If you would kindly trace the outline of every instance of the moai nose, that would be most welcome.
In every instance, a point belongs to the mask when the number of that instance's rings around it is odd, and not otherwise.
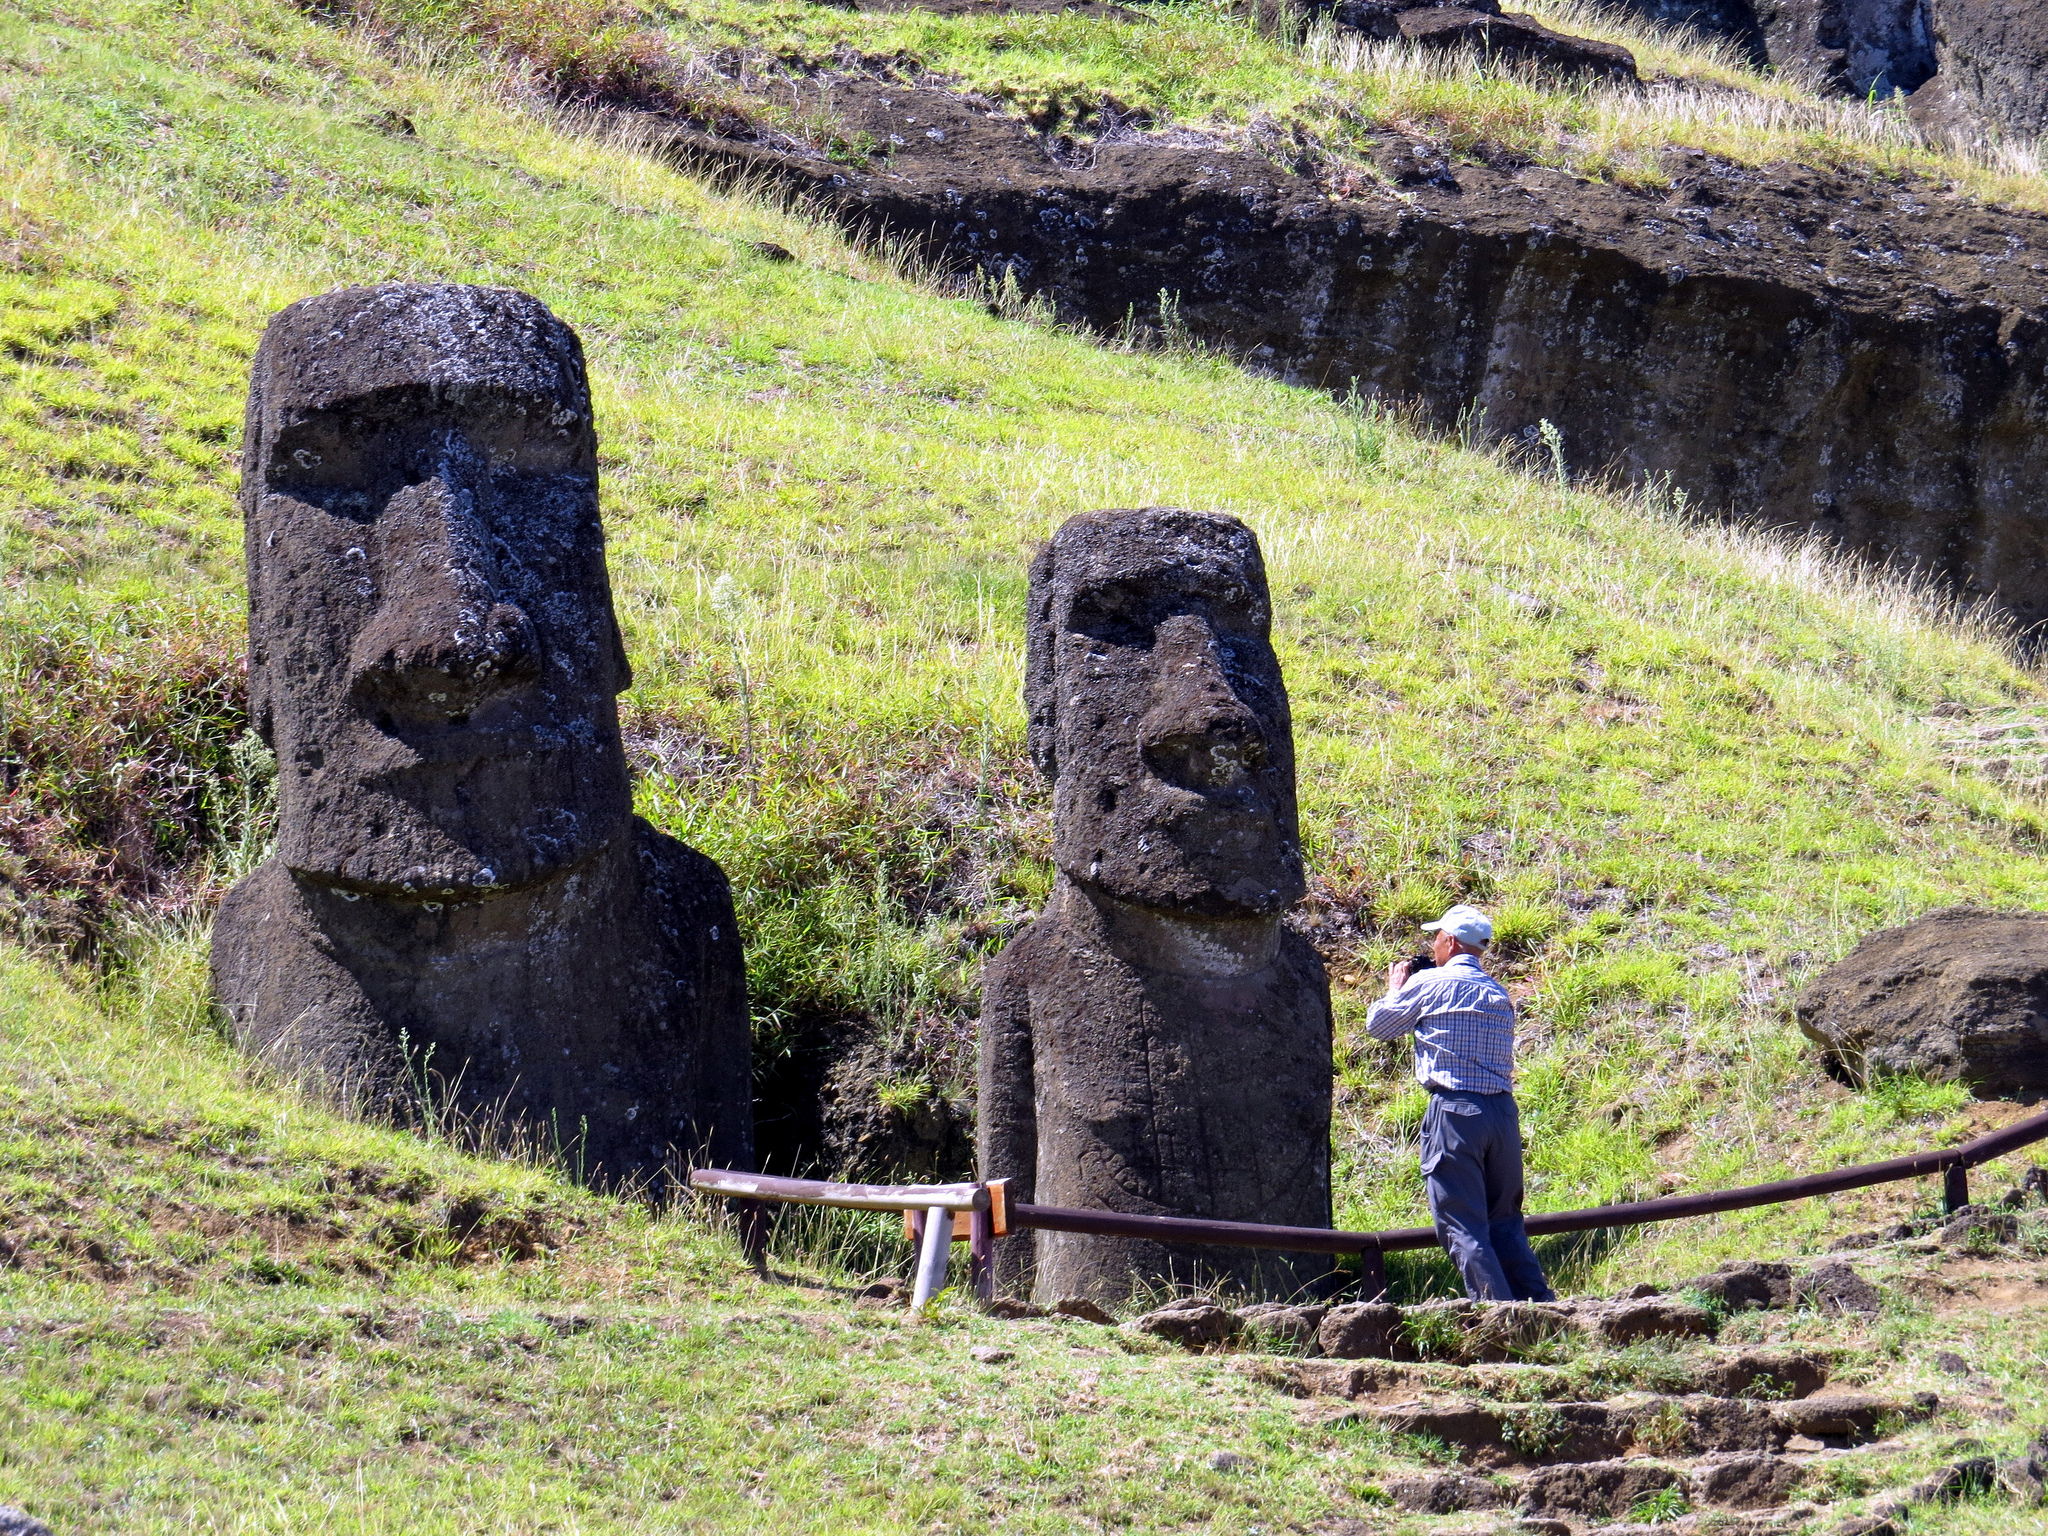
[[[351,659],[354,689],[367,705],[419,721],[461,722],[489,697],[532,681],[539,672],[539,646],[530,617],[502,594],[502,576],[466,477],[444,464],[434,476],[405,488],[390,499],[378,521],[380,608],[356,641]]]
[[[1213,626],[1199,615],[1181,614],[1166,621],[1156,631],[1153,651],[1156,703],[1140,723],[1140,747],[1149,766],[1162,778],[1188,789],[1209,793],[1237,788],[1265,764],[1270,748],[1261,721],[1237,693]]]

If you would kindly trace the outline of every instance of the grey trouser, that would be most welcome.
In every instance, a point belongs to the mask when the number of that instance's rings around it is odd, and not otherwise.
[[[1553,1296],[1527,1238],[1522,1213],[1524,1182],[1518,1111],[1512,1093],[1432,1092],[1421,1130],[1422,1167],[1437,1235],[1460,1273],[1469,1296],[1478,1300],[1551,1300]]]

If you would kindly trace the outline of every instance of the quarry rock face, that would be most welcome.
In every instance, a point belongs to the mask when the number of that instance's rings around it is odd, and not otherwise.
[[[252,720],[280,760],[277,853],[227,896],[214,931],[213,983],[244,1050],[348,1103],[411,1120],[448,1116],[480,1132],[521,1134],[597,1183],[661,1182],[688,1158],[750,1165],[750,1040],[739,939],[726,880],[713,862],[633,816],[615,701],[630,676],[610,596],[598,510],[596,440],[580,343],[538,300],[508,289],[396,284],[335,292],[295,303],[271,320],[254,361],[244,443]]]
[[[1331,1017],[1325,969],[1309,944],[1280,921],[1303,891],[1288,699],[1270,640],[1270,598],[1256,538],[1232,516],[1157,508],[1084,514],[1066,522],[1030,568],[1026,691],[1031,752],[1052,785],[1056,887],[1044,913],[985,968],[980,1048],[978,1156],[983,1178],[1009,1178],[1015,1201],[1116,1212],[1315,1226],[1330,1225]],[[1319,1258],[1038,1231],[997,1245],[1004,1285],[1031,1284],[1034,1296],[1118,1301],[1148,1282],[1199,1282],[1288,1296],[1328,1268]]]
[[[1752,63],[1797,73],[1821,89],[1859,97],[1907,95],[1911,117],[1924,128],[1961,142],[2030,141],[2048,129],[2048,9],[2033,0],[1618,0],[1618,8],[1654,21],[1685,26],[1728,42]]]
[[[1081,148],[952,92],[846,75],[820,80],[804,100],[889,149],[862,168],[675,126],[667,152],[695,167],[774,180],[848,226],[918,235],[964,268],[1009,275],[1066,319],[1108,334],[1158,315],[1166,292],[1178,327],[1272,375],[1307,386],[1417,403],[1425,420],[1532,445],[1546,420],[1560,432],[1567,468],[1684,494],[1689,509],[1814,530],[1867,556],[1916,568],[1966,595],[1994,598],[2026,625],[2048,615],[2048,218],[1976,205],[1940,184],[1794,166],[1744,167],[1685,150],[1669,153],[1667,188],[1596,184],[1508,158],[1458,165],[1417,139],[1381,143],[1382,180],[1326,162],[1273,126],[1261,152],[1118,132]]]
[[[1875,932],[1803,990],[1795,1003],[1800,1027],[1829,1057],[1859,1077],[1877,1073],[1908,1073],[1965,1083],[1993,1097],[2048,1087],[2048,912],[1992,912],[1960,908],[1932,913],[1902,927]]]

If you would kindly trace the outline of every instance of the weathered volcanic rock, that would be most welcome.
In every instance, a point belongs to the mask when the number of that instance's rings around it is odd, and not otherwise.
[[[1317,1341],[1322,1354],[1335,1359],[1380,1359],[1413,1360],[1419,1357],[1404,1328],[1401,1308],[1385,1303],[1351,1303],[1332,1308],[1318,1328]]]
[[[593,422],[579,341],[537,299],[504,289],[397,284],[330,293],[289,306],[267,328],[254,362],[242,465],[250,599],[249,687],[254,724],[279,755],[278,853],[227,895],[214,931],[213,982],[244,1050],[344,1101],[406,1118],[454,1118],[473,1132],[514,1132],[598,1182],[658,1182],[698,1155],[743,1166],[751,1162],[750,1042],[741,953],[726,879],[713,862],[633,816],[614,697],[630,679],[605,570]]]
[[[1782,166],[1754,169],[1673,151],[1664,189],[1596,185],[1506,159],[1456,166],[1420,137],[1384,141],[1382,152],[1415,168],[1398,192],[1276,130],[1258,152],[1180,134],[1063,140],[958,94],[848,74],[786,86],[883,150],[861,167],[674,126],[666,150],[697,167],[772,179],[851,227],[895,230],[1050,301],[1058,315],[1105,332],[1158,315],[1162,289],[1188,332],[1291,382],[1419,402],[1425,417],[1448,425],[1465,412],[1481,437],[1533,439],[1545,420],[1561,432],[1568,467],[1682,489],[1695,507],[1817,529],[1871,555],[1915,566],[1967,593],[1994,594],[2027,624],[2048,616],[2048,281],[2048,218],[1975,206],[1937,183]]]
[[[1197,1303],[1166,1308],[1143,1315],[1130,1324],[1131,1328],[1189,1349],[1197,1350],[1235,1340],[1242,1331],[1242,1324],[1236,1314],[1213,1304]]]
[[[1927,1403],[1904,1404],[1866,1393],[1848,1391],[1816,1395],[1791,1402],[1770,1404],[1769,1413],[1788,1432],[1818,1438],[1835,1438],[1858,1442],[1874,1439],[1889,1423],[1916,1422],[1926,1418],[1931,1410]]]
[[[1052,785],[1055,891],[1045,911],[984,970],[978,1136],[983,1177],[1008,1177],[1015,1200],[1083,1209],[1327,1228],[1330,1218],[1331,1017],[1326,975],[1314,949],[1280,920],[1303,890],[1289,705],[1270,637],[1270,600],[1257,541],[1246,525],[1226,515],[1157,508],[1084,514],[1065,523],[1031,566],[1026,663],[1030,750]],[[999,1248],[1000,1281],[1016,1286],[1030,1264],[1035,1295],[1119,1300],[1140,1284],[1200,1279],[1241,1293],[1296,1294],[1329,1268],[1321,1257],[1040,1231]]]
[[[1557,33],[1528,16],[1515,13],[1488,14],[1478,9],[1432,8],[1407,11],[1398,17],[1399,34],[1408,42],[1434,51],[1469,50],[1487,59],[1530,67],[1542,73],[1563,78],[1586,77],[1633,84],[1638,78],[1634,55],[1618,45]]]
[[[1253,1334],[1312,1353],[1316,1352],[1318,1328],[1332,1309],[1320,1306],[1299,1306],[1269,1301],[1240,1309],[1238,1316]]]
[[[2035,0],[1930,0],[1930,19],[1938,74],[1914,94],[1910,109],[1915,120],[1967,141],[2003,140],[2022,143],[2048,133],[2048,9]]]
[[[1376,40],[1392,40],[1403,36],[1401,18],[1407,13],[1453,9],[1490,15],[1500,15],[1498,0],[1415,0],[1336,0],[1335,4],[1317,3],[1308,6],[1308,19],[1326,17],[1338,28],[1353,31]]]
[[[1902,927],[1876,932],[1802,990],[1795,1004],[1800,1027],[1833,1061],[1860,1079],[1875,1071],[1961,1080],[1986,1095],[2011,1094],[2048,1087],[2048,912],[1997,913],[1959,908],[1932,913]]]

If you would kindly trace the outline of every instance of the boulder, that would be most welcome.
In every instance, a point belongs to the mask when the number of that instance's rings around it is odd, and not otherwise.
[[[2009,1212],[1978,1205],[1959,1208],[1936,1235],[1936,1240],[1943,1248],[1965,1248],[1983,1246],[2000,1246],[2012,1243],[2018,1235],[2019,1220]]]
[[[0,1506],[0,1536],[53,1536],[51,1528],[41,1521],[17,1508],[9,1506]]]
[[[1114,1326],[1117,1320],[1110,1312],[1099,1304],[1085,1297],[1063,1297],[1052,1304],[1050,1311],[1056,1315],[1101,1325]]]
[[[1825,1313],[1875,1314],[1882,1310],[1883,1298],[1880,1289],[1842,1261],[1820,1263],[1797,1278],[1794,1288],[1798,1304]],[[2014,1219],[2006,1216],[1998,1219],[2010,1222]]]
[[[1380,1359],[1413,1360],[1419,1357],[1408,1339],[1399,1307],[1384,1303],[1354,1303],[1332,1308],[1319,1326],[1316,1339],[1322,1354],[1335,1359]]]
[[[1908,1405],[1867,1393],[1846,1391],[1817,1395],[1794,1401],[1771,1404],[1769,1413],[1779,1426],[1788,1432],[1817,1439],[1837,1438],[1864,1442],[1878,1437],[1887,1420],[1903,1422],[1927,1417],[1931,1405],[1920,1402]]]
[[[1786,1263],[1738,1260],[1724,1263],[1715,1273],[1690,1280],[1685,1287],[1718,1301],[1730,1311],[1787,1307],[1793,1300],[1793,1271]]]
[[[1200,1350],[1227,1343],[1237,1338],[1242,1330],[1242,1324],[1235,1314],[1213,1304],[1198,1303],[1162,1309],[1142,1316],[1129,1325],[1136,1330],[1191,1350]]]
[[[1412,45],[1436,51],[1472,50],[1489,59],[1532,67],[1541,73],[1557,77],[1602,79],[1618,83],[1637,84],[1639,79],[1633,54],[1621,46],[1557,33],[1528,16],[1516,13],[1493,14],[1460,7],[1434,7],[1403,12],[1398,18],[1399,34]]]
[[[1320,1306],[1300,1306],[1268,1302],[1241,1309],[1238,1316],[1251,1332],[1284,1345],[1313,1352],[1317,1345],[1318,1329],[1332,1309]]]
[[[1982,1094],[1998,1097],[2048,1087],[2048,912],[1997,912],[1955,907],[1930,914],[1909,924],[1876,932],[1802,990],[1795,1003],[1799,1026],[1833,1064],[1860,1081],[1877,1072],[1963,1081]]]

